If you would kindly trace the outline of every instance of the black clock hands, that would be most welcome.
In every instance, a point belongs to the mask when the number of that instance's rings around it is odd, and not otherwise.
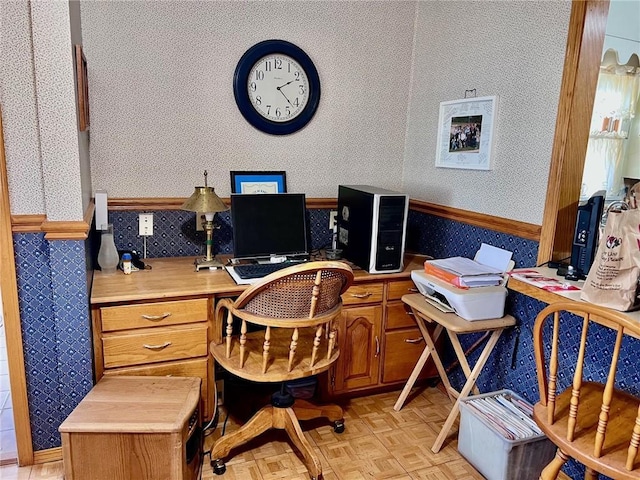
[[[277,87],[277,89],[284,97],[289,104],[290,105],[293,107],[293,105],[286,95],[284,93],[281,88],[293,82],[293,80],[281,86]]]
[[[294,80],[296,79],[292,80],[276,88],[279,90],[288,85],[292,83],[297,80]]]

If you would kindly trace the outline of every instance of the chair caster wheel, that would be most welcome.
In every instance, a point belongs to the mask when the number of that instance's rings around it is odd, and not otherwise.
[[[223,460],[219,459],[216,459],[211,461],[211,465],[213,469],[213,472],[217,475],[221,475],[225,473],[226,471],[226,466]]]
[[[345,425],[343,420],[339,420],[334,422],[334,432],[339,434],[343,433],[345,429]]]

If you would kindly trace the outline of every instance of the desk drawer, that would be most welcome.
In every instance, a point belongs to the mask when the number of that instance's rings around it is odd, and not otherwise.
[[[382,379],[383,383],[405,382],[409,377],[426,345],[419,329],[415,328],[393,331],[385,334],[385,349]],[[435,365],[430,358],[423,368],[418,378],[425,378],[437,376],[437,371]]]
[[[389,282],[388,288],[387,299],[390,300],[399,300],[403,295],[411,293],[417,293],[418,291],[413,281],[411,280],[405,280],[403,281],[395,281]]]
[[[100,308],[103,332],[128,329],[181,324],[208,320],[208,303],[207,298],[199,299],[150,303]]]
[[[387,313],[386,328],[387,330],[401,328],[408,328],[417,327],[415,320],[410,308],[405,304],[401,302],[399,303],[393,303],[387,304]]]
[[[110,368],[198,357],[207,355],[207,323],[192,325],[142,329],[120,334],[107,334],[103,338],[104,364],[105,368]]]
[[[367,284],[360,284],[352,285],[342,296],[344,306],[345,305],[354,305],[368,303],[381,303],[383,298],[383,283],[369,283]]]

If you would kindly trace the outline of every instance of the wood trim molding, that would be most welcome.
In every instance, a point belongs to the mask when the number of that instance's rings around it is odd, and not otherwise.
[[[83,240],[87,238],[90,225],[83,221],[44,221],[41,228],[45,233],[45,239],[50,241],[53,240]]]
[[[50,240],[83,240],[87,238],[89,230],[91,226],[96,204],[92,200],[86,210],[82,221],[48,221],[45,215],[41,214],[31,215],[11,215],[11,231],[14,233],[32,233],[45,232],[45,239]]]
[[[541,226],[455,208],[433,204],[417,200],[410,200],[410,206],[412,210],[458,221],[539,242]],[[113,211],[166,210],[180,210],[182,205],[186,198],[114,198],[108,200],[108,210]],[[337,198],[306,198],[307,209],[337,209]],[[230,204],[230,198],[222,198],[226,205]]]
[[[108,198],[108,210],[115,211],[128,211],[151,210],[181,210],[181,206],[188,198],[168,197],[166,198]],[[228,206],[229,204],[228,199],[223,199]]]
[[[571,248],[575,224],[592,112],[601,59],[609,5],[609,0],[573,0],[568,32],[566,52],[551,161],[537,262],[539,264],[555,259],[565,258],[571,255]]]
[[[63,459],[62,447],[57,447],[48,449],[36,451],[34,453],[34,459],[33,464],[41,464],[51,462],[59,461]]]
[[[540,237],[541,226],[537,225],[485,214],[439,205],[417,200],[410,200],[410,209],[415,211],[462,222],[468,224],[516,236],[530,240],[539,241]]]
[[[46,220],[46,215],[42,214],[38,214],[34,215],[11,215],[11,224],[13,233],[36,233],[42,231],[41,226]]]
[[[18,459],[19,465],[31,465],[33,461],[33,448],[27,392],[24,358],[15,262],[15,255],[12,234],[8,183],[1,111],[0,112],[0,284],[1,300],[3,311],[11,393]]]
[[[151,210],[181,210],[182,204],[188,199],[179,197],[171,197],[167,198],[108,198],[108,210],[113,211],[128,211]],[[332,208],[337,208],[337,199],[333,198],[307,198],[306,201],[307,208],[315,209]],[[230,206],[230,198],[221,198],[227,206]]]

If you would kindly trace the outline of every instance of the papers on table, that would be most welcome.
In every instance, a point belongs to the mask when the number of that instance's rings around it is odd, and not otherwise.
[[[461,257],[454,257],[425,261],[425,272],[450,283],[460,288],[465,288],[501,285],[504,281],[504,273],[509,267],[513,253],[508,251],[483,243],[473,259]]]
[[[436,260],[427,260],[425,263],[425,272],[461,288],[466,288],[484,286],[493,286],[500,285],[503,281],[503,273],[495,268],[486,266],[464,257],[451,257],[451,258]]]
[[[533,409],[529,403],[510,393],[497,393],[494,395],[470,397],[464,400],[465,405],[471,408],[477,416],[483,420],[504,437],[510,440],[519,440],[541,435],[543,433],[532,418]]]
[[[520,269],[518,270],[514,270],[510,272],[510,276],[528,284],[535,286],[544,290],[555,292],[572,291],[580,290],[580,288],[568,282],[564,282],[556,278],[545,275],[535,270],[529,269]]]

